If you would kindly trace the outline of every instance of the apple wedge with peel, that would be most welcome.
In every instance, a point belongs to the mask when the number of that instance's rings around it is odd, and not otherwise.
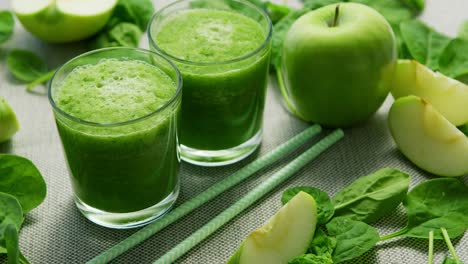
[[[462,125],[468,123],[468,85],[448,77],[438,72],[434,72],[425,66],[413,60],[399,60],[392,80],[390,89],[392,94],[395,99],[410,95],[415,95],[424,99],[430,103],[449,121],[456,126]]]
[[[17,118],[14,112],[10,106],[5,100],[5,99],[0,96],[0,143],[4,142],[10,139],[19,129],[19,124],[17,120]]]
[[[317,222],[317,206],[313,197],[304,192],[299,192],[272,217],[268,220],[266,224],[248,235],[239,248],[227,262],[229,264],[285,264],[293,258],[305,253],[308,247],[310,242],[313,238]]]
[[[118,0],[12,0],[12,6],[13,10],[20,21],[25,28],[34,35],[47,42],[60,43],[82,40],[93,35],[102,29],[108,21]]]
[[[422,98],[415,96],[408,96],[397,99],[392,106],[389,113],[389,125],[391,133],[398,147],[403,154],[416,165],[422,169],[434,174],[441,176],[462,176],[468,173],[468,138],[433,107],[429,102]]]

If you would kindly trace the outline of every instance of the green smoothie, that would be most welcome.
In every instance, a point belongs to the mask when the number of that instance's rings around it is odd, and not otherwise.
[[[268,34],[259,22],[243,14],[229,11],[210,9],[195,9],[176,12],[154,30],[152,38],[157,49],[175,58],[174,62],[182,73],[184,83],[183,92],[180,141],[182,145],[199,150],[223,150],[235,147],[247,141],[256,135],[261,130],[269,63],[270,45],[266,40]]]
[[[157,67],[138,60],[103,59],[96,64],[90,64],[76,67],[59,83],[52,96],[57,107],[69,115],[82,121],[77,121],[56,112],[56,121],[69,165],[75,195],[85,204],[103,211],[116,213],[133,212],[148,208],[160,202],[178,188],[178,180],[179,160],[177,154],[177,144],[176,133],[180,101],[153,114],[175,96],[177,86],[173,80],[164,72]]]

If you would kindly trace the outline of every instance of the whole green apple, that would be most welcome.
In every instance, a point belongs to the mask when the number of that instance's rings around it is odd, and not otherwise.
[[[286,92],[297,116],[309,122],[314,122],[328,126],[350,126],[368,119],[381,105],[389,93],[385,83],[394,70],[396,59],[396,47],[394,34],[389,24],[381,14],[369,7],[361,4],[351,3],[343,3],[338,5],[331,5],[309,12],[298,19],[291,27],[287,34],[283,49],[282,76],[285,82]]]

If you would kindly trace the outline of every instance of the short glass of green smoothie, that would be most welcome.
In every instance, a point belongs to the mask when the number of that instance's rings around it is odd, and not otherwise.
[[[173,63],[154,52],[139,49],[125,48],[107,48],[86,53],[69,61],[56,72],[49,85],[49,99],[53,109],[56,123],[68,164],[76,205],[85,217],[100,225],[113,228],[132,228],[146,224],[167,212],[174,203],[178,195],[180,158],[178,152],[178,136],[182,83],[181,75]]]
[[[181,116],[180,148],[182,159],[193,164],[205,166],[215,166],[231,164],[244,158],[253,153],[260,144],[262,136],[262,126],[266,89],[268,77],[272,27],[269,17],[262,9],[242,0],[214,0],[210,1],[188,0],[181,0],[164,7],[155,14],[150,22],[148,32],[151,49],[173,61],[182,74],[184,82]]]

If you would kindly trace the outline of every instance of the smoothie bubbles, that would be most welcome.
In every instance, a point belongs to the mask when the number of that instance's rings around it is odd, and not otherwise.
[[[271,41],[271,21],[262,10],[244,1],[213,1],[213,8],[204,6],[199,8],[197,1],[181,0],[167,6],[156,13],[150,23],[148,33],[151,48],[169,59],[179,68],[184,82],[181,111],[180,150],[182,159],[191,163],[206,166],[226,165],[241,160],[253,152],[261,143],[263,114],[268,72]]]
[[[178,196],[179,186],[179,179],[178,175],[180,160],[177,149],[177,139],[181,97],[182,79],[176,67],[169,61],[159,55],[149,51],[125,48],[110,48],[86,53],[70,61],[57,71],[49,86],[49,98],[53,108],[57,126],[67,159],[77,207],[91,221],[104,226],[116,228],[128,228],[142,225],[164,214],[173,204]]]

